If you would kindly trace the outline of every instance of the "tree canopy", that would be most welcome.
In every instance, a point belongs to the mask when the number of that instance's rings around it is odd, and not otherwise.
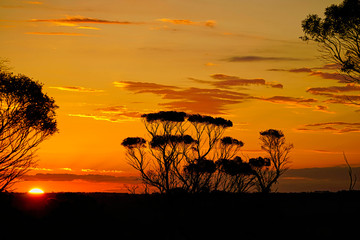
[[[48,137],[57,132],[57,123],[55,117],[55,111],[57,108],[53,99],[43,93],[41,84],[24,75],[17,75],[1,69],[0,72],[0,192],[8,189],[14,182],[17,179],[27,172],[36,162],[34,158],[34,154],[39,144]]]
[[[301,38],[306,41],[312,40],[318,43],[324,58],[332,63],[340,65],[340,70],[348,76],[344,80],[344,81],[356,83],[360,83],[360,0],[345,0],[339,5],[334,4],[325,9],[325,18],[321,18],[316,14],[309,15],[302,23],[302,28],[305,35]]]

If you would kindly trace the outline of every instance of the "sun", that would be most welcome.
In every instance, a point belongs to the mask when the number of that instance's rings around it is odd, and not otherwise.
[[[44,192],[42,189],[38,188],[32,188],[32,189],[28,191],[28,193],[33,194],[43,194]]]

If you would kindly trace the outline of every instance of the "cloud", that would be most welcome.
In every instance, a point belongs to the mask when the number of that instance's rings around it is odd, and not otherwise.
[[[268,61],[298,61],[303,59],[284,57],[272,57],[254,56],[234,56],[226,59],[224,59],[224,61],[233,62],[251,62]]]
[[[88,118],[96,120],[104,121],[115,122],[113,123],[118,122],[120,121],[117,119],[112,119],[107,116],[103,116],[88,114],[68,114],[68,116],[73,117]]]
[[[157,21],[159,21],[173,24],[180,25],[187,25],[202,26],[211,27],[215,27],[216,23],[216,21],[212,20],[208,20],[204,22],[195,22],[190,20],[180,19],[173,19],[163,18],[161,19],[157,19]]]
[[[66,86],[62,87],[49,87],[49,88],[65,91],[77,92],[88,93],[97,93],[104,92],[104,90],[94,89],[88,88],[77,86]]]
[[[308,88],[307,91],[308,92],[315,95],[319,95],[328,97],[329,98],[323,102],[330,103],[344,104],[346,105],[359,106],[360,104],[356,102],[360,100],[360,95],[353,95],[339,94],[337,93],[350,92],[359,92],[360,90],[360,86],[353,84],[348,84],[345,86],[336,86],[324,87]]]
[[[348,83],[349,81],[349,77],[343,74],[342,74],[335,72],[328,72],[318,71],[319,69],[322,70],[337,70],[339,69],[337,64],[328,64],[321,67],[314,68],[310,68],[302,67],[304,68],[284,69],[268,69],[268,71],[281,71],[293,73],[308,73],[310,77],[311,76],[314,76],[329,80],[336,80],[340,83]]]
[[[59,36],[89,36],[86,34],[76,33],[60,32],[27,32],[24,34],[37,35],[42,35]]]
[[[68,114],[68,116],[75,117],[88,118],[101,121],[106,121],[114,123],[117,123],[127,121],[131,121],[136,120],[136,119],[141,117],[141,113],[134,111],[130,111],[124,106],[108,106],[110,107],[106,107],[95,109],[96,113],[94,114]]]
[[[216,87],[223,88],[228,88],[236,86],[260,85],[264,85],[269,86],[275,88],[283,88],[283,85],[278,83],[270,83],[261,78],[255,79],[246,79],[240,78],[236,76],[231,76],[223,74],[214,74],[210,76],[215,80],[219,80],[216,82],[211,82],[212,85]]]
[[[329,110],[329,107],[324,105],[313,105],[319,102],[317,101],[319,100],[312,98],[295,97],[283,96],[275,96],[271,97],[267,97],[269,98],[261,97],[256,97],[256,99],[273,103],[278,104],[283,104],[291,106],[301,107],[312,108],[313,111],[331,114],[336,113],[334,112]]]
[[[26,175],[22,177],[22,180],[27,181],[71,181],[80,180],[90,182],[103,182],[124,183],[133,183],[138,181],[137,177],[129,176],[114,176],[110,175],[92,174],[84,174],[86,175],[78,174],[68,174],[42,173],[38,173],[34,175]]]
[[[313,106],[319,101],[316,99],[310,98],[282,96],[264,97],[258,97],[239,92],[237,88],[236,92],[228,88],[236,86],[242,86],[251,84],[262,85],[268,85],[275,87],[273,83],[268,83],[263,79],[241,79],[237,77],[220,74],[211,75],[216,81],[198,80],[200,79],[189,78],[190,80],[202,83],[210,84],[217,88],[196,88],[198,87],[183,88],[172,86],[153,83],[124,81],[120,82],[113,82],[114,86],[139,94],[142,93],[150,93],[158,95],[164,100],[169,100],[166,102],[159,103],[159,105],[167,108],[196,113],[209,114],[224,114],[224,113],[229,105],[238,104],[250,100],[258,100],[270,102],[278,104],[283,104],[301,107],[313,108],[316,111],[331,113],[326,106],[320,105]]]
[[[329,69],[333,70],[337,70],[341,69],[342,65],[341,67],[341,64],[333,63],[335,64],[325,64],[324,66],[317,68],[313,68],[316,69],[320,69],[329,70]]]
[[[317,153],[322,154],[342,154],[342,152],[329,150],[319,149],[307,149],[309,150],[305,150],[305,151]]]
[[[312,72],[312,69],[308,68],[303,67],[305,68],[299,68],[291,69],[285,70],[287,69],[268,69],[268,71],[275,71],[280,72],[284,71],[285,72],[300,73],[307,73]]]
[[[141,114],[138,112],[134,111],[130,111],[124,106],[108,106],[110,107],[105,107],[96,109],[96,111],[97,111],[103,114],[107,114],[108,115],[113,117],[111,118],[116,118],[120,119],[124,118],[128,119],[133,118],[137,118],[141,117]]]
[[[348,77],[344,75],[339,73],[329,72],[325,72],[314,70],[315,69],[330,70],[334,70],[339,68],[339,64],[328,64],[321,67],[313,68],[309,68],[303,67],[305,68],[285,69],[269,69],[269,71],[282,71],[294,73],[306,73],[310,76],[316,76],[325,79],[337,80],[338,83],[347,83],[346,86],[315,87],[309,88],[308,87],[307,92],[316,95],[326,96],[328,99],[322,102],[326,103],[333,103],[349,105],[354,106],[360,106],[360,104],[356,102],[360,100],[360,95],[353,95],[339,94],[339,93],[360,91],[360,86],[350,83],[348,83]],[[319,111],[324,110],[319,108],[318,108]]]
[[[58,23],[63,24],[61,23],[70,24],[84,24],[82,23],[91,24],[115,24],[120,25],[143,24],[143,22],[138,22],[122,21],[106,20],[102,19],[94,18],[79,16],[72,16],[74,17],[69,16],[69,17],[57,19],[31,19],[30,22],[43,22]]]
[[[250,95],[234,91],[218,89],[190,88],[182,88],[171,86],[153,83],[123,81],[125,82],[114,82],[114,86],[136,93],[152,93],[161,96],[165,100],[170,100],[170,102],[158,104],[168,108],[197,113],[210,114],[222,114],[226,107],[228,105],[240,103],[248,99],[253,99]]]
[[[312,103],[316,103],[319,102],[315,99],[311,98],[305,98],[299,97],[301,98],[296,97],[282,96],[272,96],[274,97],[264,98],[266,97],[258,98],[257,99],[274,103],[283,104],[293,105],[305,107],[312,107]]]
[[[337,95],[333,94],[335,95],[328,95],[328,97],[331,97],[323,102],[328,103],[341,104],[358,107],[360,106],[360,103],[358,103],[360,100],[360,95]]]
[[[330,113],[332,114],[336,112],[334,112],[329,110],[328,106],[320,105],[316,105],[314,111],[317,111],[326,113]]]
[[[335,86],[325,87],[309,88],[308,87],[307,92],[311,93],[315,95],[326,95],[329,93],[336,93],[347,92],[356,91],[360,91],[360,86],[353,84],[348,84],[345,86]]]
[[[116,81],[112,84],[116,87],[120,88],[124,88],[131,91],[138,93],[153,92],[155,92],[159,94],[164,91],[164,92],[179,89],[178,87],[166,85],[159,84],[146,82],[140,82],[122,81]]]
[[[351,133],[355,133],[360,132],[360,122],[348,123],[350,122],[342,122],[338,121],[340,122],[330,122],[320,123],[308,124],[297,128],[298,131],[309,132],[329,132],[337,134]]]
[[[100,30],[100,28],[87,26],[80,26],[76,28],[78,29],[93,30]]]
[[[225,106],[240,103],[242,103],[244,100],[252,98],[247,94],[239,93],[239,92],[223,90],[219,89],[207,89],[197,88],[191,87],[193,88],[189,88],[176,91],[172,91],[164,95],[163,94],[163,99],[171,100],[175,98],[175,101],[159,104],[165,106],[171,109],[175,109],[197,113],[210,114],[223,114],[227,107]]]
[[[309,75],[313,76],[317,76],[323,79],[337,80],[340,83],[348,83],[349,81],[347,76],[342,74],[336,73],[329,73],[318,71],[313,71],[309,73],[311,74]]]

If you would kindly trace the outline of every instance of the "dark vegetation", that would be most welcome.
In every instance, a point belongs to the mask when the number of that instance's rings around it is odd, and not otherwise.
[[[337,64],[341,72],[345,74],[348,77],[344,77],[344,82],[360,84],[360,0],[345,0],[339,5],[334,4],[325,9],[324,16],[326,17],[322,18],[315,14],[311,14],[302,22],[302,26],[304,34],[301,38],[305,41],[313,41],[317,43],[324,59],[330,63]]]
[[[36,164],[35,154],[39,144],[52,135],[57,131],[57,123],[55,117],[55,111],[57,108],[53,99],[42,92],[42,84],[39,83],[24,75],[16,75],[8,71],[8,70],[0,60],[0,192],[7,190],[32,167]]]
[[[149,142],[141,137],[128,137],[123,140],[122,145],[127,151],[127,158],[130,165],[140,173],[140,178],[144,184],[155,188],[158,192],[167,194],[173,191],[180,191],[190,193],[196,193],[218,191],[237,193],[256,191],[267,193],[271,192],[273,187],[278,181],[279,177],[287,170],[288,154],[294,145],[286,143],[284,134],[279,130],[271,129],[260,132],[261,146],[267,157],[261,157],[244,159],[238,154],[244,143],[237,139],[227,136],[223,136],[226,129],[232,127],[233,123],[229,120],[219,117],[206,116],[198,114],[187,114],[183,112],[169,111],[161,111],[142,115],[144,124],[150,138]]]
[[[256,193],[237,194],[229,193],[212,193],[165,195],[161,194],[141,195],[106,193],[49,193],[39,196],[35,196],[24,193],[0,194],[0,209],[3,229],[19,236],[23,234],[28,237],[41,231],[40,237],[75,238],[81,238],[101,236],[101,239],[113,238],[124,239],[230,239],[270,237],[293,239],[325,238],[332,237],[342,239],[356,235],[358,231],[358,222],[356,218],[360,212],[360,192],[355,191],[333,193],[329,192],[297,193],[272,193],[268,194]],[[15,233],[10,229],[17,229]]]

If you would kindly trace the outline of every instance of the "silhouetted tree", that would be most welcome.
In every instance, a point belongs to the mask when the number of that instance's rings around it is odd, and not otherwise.
[[[188,115],[188,121],[192,127],[192,130],[195,141],[191,152],[190,150],[186,156],[187,164],[185,170],[186,170],[183,179],[185,180],[188,191],[192,192],[209,191],[214,188],[212,178],[216,170],[215,160],[216,160],[229,152],[229,146],[233,143],[229,143],[226,149],[224,144],[222,144],[221,138],[226,128],[232,127],[233,125],[231,121],[218,117],[217,119],[210,116],[205,116],[197,114]],[[241,142],[235,139],[234,138],[234,141]]]
[[[215,190],[219,190],[223,191],[236,193],[247,192],[254,184],[254,180],[255,178],[253,174],[253,170],[251,166],[248,162],[243,161],[239,156],[236,156],[233,160],[225,159],[219,159],[216,163],[217,167],[218,165],[218,170],[217,177],[215,182],[216,186]]]
[[[232,122],[221,118],[214,118],[210,116],[194,115],[189,115],[183,112],[166,111],[141,115],[151,139],[149,142],[141,138],[127,138],[123,140],[122,144],[127,150],[127,155],[130,165],[140,172],[141,178],[145,183],[155,187],[161,192],[168,192],[176,188],[180,188],[188,192],[193,192],[210,191],[213,187],[213,182],[212,177],[216,170],[215,160],[223,156],[231,156],[230,152],[242,146],[242,142],[235,139],[229,138],[226,144],[226,149],[220,147],[225,145],[220,141],[225,129],[232,126]],[[239,146],[231,147],[232,144]]]
[[[302,22],[302,26],[304,34],[306,35],[301,38],[306,41],[311,40],[319,43],[320,50],[323,54],[323,57],[333,63],[339,64],[341,67],[341,71],[345,73],[349,76],[346,80],[349,82],[360,83],[360,0],[344,0],[340,5],[332,5],[325,10],[325,18],[323,19],[315,14],[310,15]]]
[[[15,75],[1,68],[0,73],[0,192],[8,189],[14,182],[28,171],[30,167],[35,165],[34,155],[39,144],[57,131],[57,124],[55,118],[55,112],[56,106],[54,100],[42,92],[42,85],[23,75]]]
[[[253,174],[254,174],[256,178],[255,185],[260,192],[266,193],[271,192],[273,184],[277,183],[278,179],[288,168],[289,159],[288,155],[294,145],[290,144],[286,144],[285,138],[283,132],[278,130],[271,129],[264,131],[260,132],[260,139],[262,143],[262,149],[268,154],[267,158],[261,158],[263,157],[249,159],[249,163],[253,170]]]

